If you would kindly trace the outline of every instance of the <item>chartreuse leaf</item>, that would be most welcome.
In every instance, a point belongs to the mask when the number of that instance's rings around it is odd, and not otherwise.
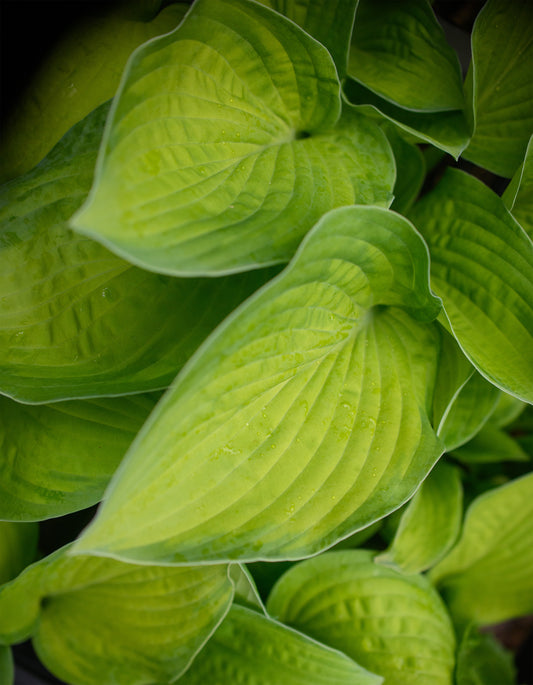
[[[244,564],[231,564],[229,569],[230,577],[234,585],[234,602],[262,612],[267,613],[257,588],[255,581],[247,568]]]
[[[335,63],[340,79],[345,77],[348,64],[348,57],[355,13],[359,0],[295,0],[258,0],[263,4],[272,8],[295,22],[327,48]]]
[[[0,183],[27,172],[43,158],[70,128],[97,107],[114,96],[124,67],[132,51],[150,38],[168,32],[176,27],[188,7],[187,3],[175,3],[145,21],[134,12],[141,2],[129,2],[127,9],[112,2],[110,10],[101,3],[97,12],[86,16],[66,32],[43,60],[37,72],[3,124],[0,145]]]
[[[0,195],[0,391],[20,401],[39,402],[99,395],[139,392],[168,386],[178,370],[205,337],[226,314],[273,274],[259,272],[220,279],[171,279],[135,268],[96,243],[69,230],[66,223],[75,209],[79,207],[90,187],[96,155],[108,108],[105,104],[71,130],[40,165],[26,175],[3,186]]]
[[[357,203],[389,206],[395,173],[392,155],[384,135],[369,118],[348,111],[341,117],[340,85],[334,63],[326,49],[287,18],[250,0],[197,0],[177,31],[144,45],[132,58],[116,98],[102,147],[94,186],[87,202],[72,220],[74,228],[97,239],[146,268],[176,275],[202,275],[235,272],[290,259],[305,233],[330,208]]]
[[[450,328],[463,350],[482,375],[497,386],[523,400],[533,403],[533,243],[504,207],[502,200],[478,180],[461,171],[449,169],[437,187],[414,206],[409,215],[427,240],[431,256],[431,283],[436,293],[442,298],[444,309]]]
[[[472,34],[472,61],[466,81],[467,89],[471,95],[474,125],[474,134],[464,154],[465,158],[497,174],[510,178],[522,161],[533,127],[533,90],[531,86],[531,64],[533,60],[533,4],[528,0],[488,0],[477,17]]]
[[[499,399],[504,394],[482,377],[469,362],[453,337],[445,329],[441,328],[441,348],[437,381],[433,401],[433,423],[439,436],[444,442],[447,452],[470,440],[482,427],[495,410]]]
[[[228,567],[223,565],[179,568],[125,564],[114,560],[91,557],[69,557],[62,549],[30,567],[15,580],[0,589],[0,643],[8,644],[32,637],[35,649],[45,666],[63,680],[84,685],[99,685],[103,682],[121,685],[138,685],[174,681],[189,664],[222,620],[231,605],[234,587],[228,576]]]
[[[373,562],[373,553],[364,549],[327,553],[294,566],[278,581],[267,602],[267,609],[272,616],[324,643],[342,651],[366,668],[384,677],[386,685],[452,685],[455,656],[455,638],[450,619],[441,600],[424,576],[404,575],[394,570]]]
[[[511,653],[506,651],[495,639],[492,635],[480,632],[474,624],[470,624],[464,632],[458,649],[455,685],[516,685],[515,671]]]
[[[36,524],[30,523],[22,523],[7,521],[0,521],[0,585],[7,582],[18,575],[24,568],[34,561],[37,552],[38,528]]]
[[[77,543],[74,551],[116,556],[124,559],[179,563],[224,559],[259,560],[299,558],[317,551],[378,520],[409,498],[443,451],[427,416],[437,365],[439,338],[435,319],[441,305],[428,288],[428,250],[419,235],[404,217],[383,209],[365,206],[336,209],[324,217],[306,238],[290,266],[229,317],[188,364],[145,425],[112,482],[98,518]]]
[[[280,623],[247,608],[234,605],[214,635],[179,682],[185,685],[225,685],[232,682],[241,685],[254,685],[258,683],[279,683],[289,685],[381,685],[383,679],[361,667],[345,655],[313,640],[306,636]]]
[[[390,208],[400,213],[406,213],[413,203],[421,190],[426,170],[424,158],[419,148],[415,145],[406,141],[393,126],[387,126],[385,130],[395,158],[397,173],[394,188],[394,200]]]
[[[507,393],[501,392],[498,401],[494,410],[490,417],[492,424],[499,429],[507,426],[519,417],[528,405],[515,397]]]
[[[359,0],[356,16],[349,59],[349,75],[383,98],[406,109],[421,112],[435,112],[447,110],[462,110],[464,105],[461,70],[457,56],[447,42],[442,28],[438,22],[427,0]]]
[[[524,159],[505,191],[502,197],[507,207],[531,238],[533,239],[533,136],[530,136]]]
[[[2,448],[0,455],[0,519],[23,521],[40,520],[65,514],[85,508],[99,501],[111,477],[138,431],[155,405],[157,395],[135,395],[124,397],[61,402],[48,405],[25,405],[0,397],[0,441]]]
[[[373,117],[386,118],[421,141],[428,142],[458,158],[468,143],[470,136],[470,126],[463,111],[464,105],[461,74],[457,56],[448,44],[427,0],[360,0],[357,10],[349,59],[348,77],[344,85],[345,96],[359,111]]]
[[[531,572],[533,561],[533,530],[531,523],[533,512],[533,473],[478,496],[468,509],[461,538],[455,547],[430,573],[431,578],[443,595],[455,619],[461,624],[472,620],[479,624],[490,624],[533,612],[533,578]]]
[[[0,682],[6,685],[12,685],[14,678],[14,669],[12,656],[10,648],[5,646],[0,645]]]
[[[463,493],[458,469],[444,462],[439,462],[423,483],[403,513],[393,541],[389,548],[376,558],[377,562],[395,567],[405,573],[418,573],[431,567],[444,556],[455,542],[460,532],[463,512]]]
[[[453,456],[460,461],[467,464],[512,461],[528,462],[530,459],[528,455],[522,448],[519,443],[505,432],[493,425],[491,420],[490,425],[485,425],[470,441],[458,448],[453,450]]]
[[[387,120],[393,123],[406,133],[415,137],[417,141],[429,143],[458,159],[469,142],[471,128],[462,110],[456,110],[437,112],[420,112],[407,110],[381,97],[368,88],[349,76],[345,81],[343,89],[346,100],[354,106],[356,111],[380,122]]]

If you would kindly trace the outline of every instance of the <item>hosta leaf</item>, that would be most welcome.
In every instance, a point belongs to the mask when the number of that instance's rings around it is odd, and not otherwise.
[[[108,107],[104,105],[71,130],[36,169],[0,188],[0,391],[16,399],[28,402],[45,402],[60,399],[139,392],[168,386],[178,370],[203,339],[227,313],[273,274],[260,272],[219,279],[171,279],[135,268],[96,243],[69,230],[65,224],[87,193],[91,182],[96,155]]]
[[[502,197],[507,207],[531,238],[533,239],[533,135],[529,141],[524,159],[504,193]]]
[[[365,550],[355,550],[329,553],[305,561],[293,567],[278,581],[267,602],[267,609],[272,616],[313,637],[342,651],[369,670],[384,676],[386,685],[451,685],[454,665],[455,638],[449,617],[438,595],[424,577],[415,575],[407,576],[373,562],[373,553]]]
[[[0,521],[0,585],[7,582],[18,575],[24,568],[34,561],[37,552],[38,528],[36,524],[30,523],[22,523],[6,521]]]
[[[14,669],[12,656],[10,647],[0,646],[0,682],[6,685],[12,685],[14,678]]]
[[[311,639],[273,620],[246,608],[234,605],[214,635],[179,682],[185,685],[194,685],[238,683],[242,685],[254,685],[260,683],[281,683],[285,685],[331,685],[381,685],[383,679],[367,671],[343,654]]]
[[[347,77],[343,89],[347,101],[356,107],[356,110],[379,121],[387,120],[392,122],[405,132],[416,137],[419,142],[427,142],[450,154],[457,159],[466,147],[470,138],[470,126],[463,111],[459,110],[436,112],[420,112],[407,110],[378,95],[351,77]]]
[[[145,22],[133,15],[132,4],[141,4],[129,2],[127,11],[113,3],[112,9],[106,8],[102,2],[97,10],[69,28],[44,59],[25,91],[3,124],[0,146],[0,183],[28,171],[41,160],[71,127],[115,94],[122,71],[131,52],[146,40],[174,29],[184,15],[188,5],[176,2]]]
[[[533,127],[533,92],[530,66],[533,60],[533,4],[528,0],[488,0],[477,17],[472,34],[472,61],[466,82],[472,98],[473,117],[475,125],[473,138],[464,153],[465,158],[502,176],[511,177],[523,159]]]
[[[340,78],[345,76],[348,64],[348,56],[355,12],[359,0],[295,0],[258,0],[263,4],[272,8],[295,22],[327,48],[333,58]]]
[[[155,410],[109,488],[100,515],[77,544],[76,549],[128,559],[189,563],[199,560],[298,558],[317,551],[384,516],[409,498],[443,451],[427,417],[437,364],[439,337],[434,319],[441,305],[429,290],[427,250],[419,235],[403,217],[387,210],[370,207],[339,208],[328,214],[306,238],[290,266],[236,311],[202,347]]]
[[[461,171],[450,169],[436,188],[417,203],[410,213],[413,222],[423,233],[431,252],[431,284],[442,300],[447,319],[454,335],[465,353],[476,367],[488,380],[509,393],[529,402],[533,402],[533,243],[507,211],[500,198],[478,180]]]
[[[157,397],[153,395],[136,395],[125,397],[61,402],[48,405],[24,405],[0,397],[0,441],[2,448],[0,455],[0,519],[23,521],[40,520],[65,514],[85,508],[99,501],[111,477],[138,431],[155,405]]]
[[[403,513],[397,532],[389,549],[377,557],[375,561],[396,567],[404,573],[418,573],[431,567],[444,556],[455,542],[459,534],[463,515],[462,500],[462,488],[458,469],[444,462],[440,462],[426,479]]]
[[[437,432],[439,436],[443,441],[448,452],[452,451],[470,440],[480,431],[495,409],[501,392],[476,371],[472,369],[472,374],[457,392],[442,421]]]
[[[356,16],[349,58],[349,74],[378,95],[406,109],[421,112],[431,112],[462,109],[464,105],[461,71],[457,56],[447,42],[442,28],[438,22],[427,0],[359,0]]]
[[[440,590],[457,621],[462,623],[472,620],[479,624],[490,624],[533,612],[533,577],[531,573],[533,562],[533,530],[531,523],[533,512],[533,473],[480,495],[469,507],[460,540],[447,556],[430,572],[430,576]]]
[[[397,173],[394,189],[394,200],[390,208],[400,213],[406,213],[415,200],[422,187],[426,171],[424,158],[419,148],[415,145],[406,141],[393,127],[392,125],[385,129],[395,157]]]
[[[93,557],[69,557],[62,549],[30,567],[14,581],[0,589],[0,643],[9,644],[31,636],[37,653],[47,668],[63,680],[81,685],[99,685],[103,682],[121,685],[140,685],[173,681],[188,665],[221,621],[231,605],[233,588],[225,565],[181,568],[158,566],[139,566]]]
[[[472,438],[469,442],[456,449],[453,450],[453,456],[460,461],[466,463],[484,463],[510,461],[520,461],[525,462],[529,461],[529,457],[516,440],[503,431],[492,425],[492,420],[489,425],[484,426],[479,433]]]
[[[494,410],[490,417],[492,424],[499,429],[507,426],[519,417],[528,405],[520,400],[507,393],[501,392],[498,401]]]
[[[148,43],[134,54],[116,98],[102,148],[93,189],[85,206],[75,215],[72,225],[146,268],[176,275],[201,275],[233,272],[289,260],[305,233],[329,208],[356,203],[389,205],[395,172],[391,151],[380,129],[365,116],[347,111],[341,118],[340,86],[334,64],[327,50],[287,18],[250,0],[198,0],[176,32]]]
[[[495,639],[492,635],[481,633],[472,623],[464,632],[458,651],[456,671],[456,685],[507,685],[516,685],[516,680],[512,654],[504,649]]]
[[[267,613],[259,593],[254,579],[248,569],[244,564],[230,564],[230,577],[234,584],[234,601],[249,608]]]

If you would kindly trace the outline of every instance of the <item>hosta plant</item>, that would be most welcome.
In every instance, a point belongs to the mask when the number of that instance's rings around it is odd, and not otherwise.
[[[509,685],[518,682],[511,655],[493,638],[493,625],[533,613],[533,280],[533,98],[530,69],[533,58],[533,5],[525,0],[487,0],[472,18],[471,54],[462,66],[428,0],[196,0],[190,3],[137,2],[118,7],[60,41],[10,119],[2,151],[0,214],[0,682],[13,682],[12,646],[30,640],[45,668],[70,685],[246,684],[321,685]],[[37,547],[38,527],[56,539]]]

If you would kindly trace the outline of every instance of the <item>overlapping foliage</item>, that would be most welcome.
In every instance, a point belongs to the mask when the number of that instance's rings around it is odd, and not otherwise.
[[[510,656],[478,628],[533,612],[532,553],[533,318],[532,167],[533,95],[527,86],[533,46],[533,12],[526,0],[487,0],[472,29],[472,59],[465,77],[428,0],[301,0],[196,0],[190,5],[140,1],[126,16],[118,10],[60,44],[34,87],[49,96],[50,126],[31,126],[41,113],[23,105],[3,154],[0,222],[0,681],[13,682],[12,645],[30,638],[44,666],[71,685],[147,685],[176,682],[389,685],[461,685],[515,682]],[[37,561],[37,522],[85,509],[102,500],[94,521],[72,542]],[[75,106],[70,112],[53,93],[66,88],[56,67],[63,53],[77,76]],[[462,157],[510,180],[505,192],[480,181],[478,170],[446,169]],[[80,40],[92,57],[78,69]],[[28,146],[18,158],[13,145]]]

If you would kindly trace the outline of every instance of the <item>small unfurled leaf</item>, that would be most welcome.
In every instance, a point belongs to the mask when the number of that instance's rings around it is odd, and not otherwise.
[[[376,558],[377,562],[395,567],[407,574],[422,572],[435,565],[449,550],[455,542],[460,532],[463,512],[463,494],[458,469],[444,462],[440,462],[426,479],[403,513],[391,546]]]
[[[94,187],[88,200],[71,222],[75,229],[97,239],[131,261],[152,270],[175,275],[218,275],[288,261],[306,232],[330,208],[357,203],[389,206],[395,171],[391,150],[381,130],[370,119],[349,109],[341,115],[340,86],[335,66],[327,50],[293,22],[251,0],[197,0],[178,30],[145,45],[134,54],[114,102],[97,169]]]
[[[528,0],[488,0],[479,13],[472,32],[472,61],[466,82],[471,97],[474,125],[474,134],[463,156],[467,159],[499,175],[510,178],[523,160],[533,127],[533,89],[531,85],[531,65],[533,61],[533,4]]]
[[[295,22],[328,49],[335,63],[340,80],[346,75],[348,63],[348,56],[356,8],[359,0],[296,0],[258,0],[263,4],[272,8]]]
[[[416,575],[405,575],[373,562],[373,553],[365,550],[356,550],[328,553],[293,566],[278,582],[267,601],[267,609],[272,616],[328,645],[339,649],[369,670],[383,676],[387,685],[404,685],[411,682],[420,685],[452,685],[455,658],[455,637],[449,616],[440,598],[425,577]]]
[[[349,59],[349,75],[383,98],[409,110],[420,112],[437,112],[447,110],[461,110],[464,106],[461,71],[457,56],[446,40],[444,33],[427,0],[359,0],[356,16]]]
[[[63,680],[81,685],[99,685],[103,682],[121,685],[147,685],[156,682],[172,682],[186,668],[222,620],[231,605],[234,587],[228,577],[228,569],[225,565],[179,568],[125,564],[114,560],[89,557],[69,557],[63,548],[25,570],[18,578],[0,589],[0,643],[8,644],[32,637],[38,655],[48,669]]]
[[[502,430],[493,425],[491,420],[489,425],[485,425],[470,441],[458,448],[452,451],[454,457],[464,463],[489,463],[494,462],[517,461],[527,462],[530,459],[526,452],[522,449],[518,442]]]
[[[396,165],[396,182],[394,188],[394,200],[390,208],[404,215],[414,202],[420,191],[424,180],[426,168],[424,157],[417,146],[406,141],[393,126],[388,126],[385,130],[394,154]]]
[[[0,183],[28,172],[41,160],[70,128],[107,100],[113,97],[118,86],[122,71],[132,51],[148,39],[175,29],[188,7],[186,3],[174,3],[146,21],[125,12],[123,6],[117,7],[117,3],[98,3],[97,11],[84,17],[65,32],[41,62],[36,73],[2,125],[0,148]],[[28,6],[29,21],[36,21],[31,18],[32,8]]]
[[[34,521],[62,515],[85,508],[99,501],[111,477],[138,431],[155,405],[158,395],[135,395],[124,397],[61,402],[45,405],[23,405],[0,396],[0,443],[2,447],[0,454],[0,519],[19,521]]]
[[[12,685],[14,681],[14,668],[11,650],[9,647],[0,645],[0,682],[6,685]]]
[[[85,198],[90,186],[98,147],[108,109],[105,104],[74,127],[34,170],[0,188],[0,392],[25,402],[43,402],[92,396],[125,394],[167,387],[190,355],[222,318],[275,272],[267,270],[218,279],[171,279],[133,267],[95,242],[77,235],[67,228],[66,223]]]
[[[440,345],[436,318],[441,306],[428,287],[428,257],[425,243],[407,220],[391,211],[365,206],[336,209],[324,217],[307,237],[288,268],[234,312],[195,355],[152,414],[112,481],[97,519],[76,544],[75,551],[111,555],[126,559],[177,563],[237,559],[241,561],[291,559],[309,555],[378,520],[410,498],[443,451],[428,419]]]
[[[473,439],[482,428],[491,415],[495,408],[501,393],[496,387],[490,383],[473,368],[471,375],[459,390],[448,408],[445,416],[439,426],[437,433],[445,445],[447,453],[451,451]]]
[[[234,602],[262,612],[267,613],[257,588],[255,581],[248,569],[244,564],[231,564],[229,573],[235,587],[234,594]]]
[[[22,523],[0,520],[0,585],[9,581],[17,576],[23,569],[34,561],[37,553],[38,529],[38,525],[31,523]]]
[[[469,143],[471,129],[464,112],[460,110],[456,110],[437,112],[418,112],[405,109],[376,94],[349,76],[345,81],[343,88],[344,94],[348,102],[355,106],[356,110],[380,122],[387,120],[393,123],[415,138],[418,142],[427,142],[448,153],[457,159]]]
[[[533,530],[531,523],[533,512],[533,473],[478,496],[468,509],[461,538],[455,547],[430,573],[430,577],[443,595],[455,619],[460,623],[474,621],[479,624],[491,624],[533,612]]]
[[[280,683],[286,685],[381,685],[383,679],[361,667],[345,655],[313,640],[305,635],[247,608],[234,605],[211,639],[179,682],[185,685],[225,685],[231,683],[246,685]]]
[[[505,650],[495,639],[492,635],[481,633],[473,623],[464,632],[458,649],[456,671],[456,685],[516,685],[515,671],[512,653]]]
[[[533,240],[533,135],[529,140],[524,159],[522,163],[519,167],[505,191],[502,197],[507,207],[516,219]]]
[[[472,363],[488,380],[509,393],[525,401],[533,402],[533,243],[505,208],[501,199],[480,181],[461,171],[449,169],[437,187],[416,204],[409,215],[428,243],[431,256],[431,281],[433,289],[442,298],[445,315],[453,334]]]

